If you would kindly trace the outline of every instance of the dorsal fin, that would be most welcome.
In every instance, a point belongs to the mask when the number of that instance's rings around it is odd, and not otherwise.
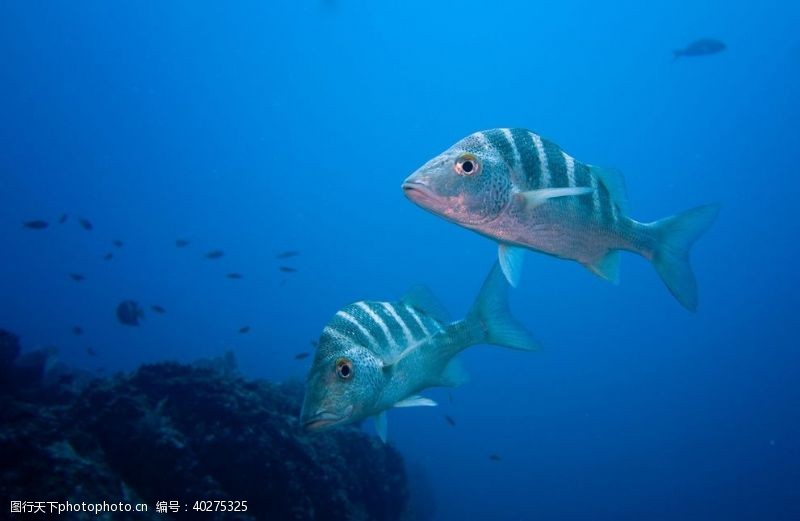
[[[629,204],[623,175],[619,170],[604,168],[593,165],[588,165],[591,174],[597,177],[604,185],[607,189],[611,198],[624,213],[628,213],[629,209]]]
[[[428,288],[422,285],[417,285],[410,288],[401,299],[401,302],[407,305],[423,312],[432,318],[443,323],[447,323],[450,321],[449,314],[444,306],[438,300]]]

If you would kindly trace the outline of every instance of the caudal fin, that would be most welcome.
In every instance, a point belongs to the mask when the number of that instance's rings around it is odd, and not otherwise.
[[[710,204],[691,209],[682,213],[656,221],[647,225],[652,228],[656,241],[652,263],[669,290],[682,305],[692,311],[696,311],[698,298],[696,281],[690,263],[689,255],[691,246],[714,222],[719,212],[719,204]]]
[[[480,322],[486,332],[485,343],[521,350],[534,350],[538,348],[538,344],[530,334],[516,319],[511,316],[508,304],[509,285],[499,263],[496,262],[486,279],[468,316],[468,320],[476,320]]]

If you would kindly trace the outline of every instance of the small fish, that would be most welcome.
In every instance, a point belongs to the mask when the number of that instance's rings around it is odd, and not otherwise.
[[[288,273],[292,273],[297,272],[297,269],[287,266],[280,266],[279,269],[281,272]]]
[[[111,252],[109,252],[104,255],[103,259],[106,261],[112,260],[113,256],[113,253]]]
[[[496,462],[499,461],[503,460],[502,459],[499,454],[493,453],[489,455],[489,459]]]
[[[243,326],[237,331],[241,334],[247,334],[251,330],[250,326]]]
[[[402,186],[406,196],[422,208],[448,220],[497,241],[499,259],[504,273],[512,286],[519,284],[525,248],[578,262],[597,275],[613,282],[618,280],[620,250],[636,253],[650,260],[669,290],[683,306],[692,311],[697,308],[697,285],[689,263],[689,248],[714,222],[719,211],[719,205],[705,205],[650,223],[638,222],[627,216],[627,200],[621,175],[617,172],[585,164],[565,153],[558,145],[522,128],[506,129],[500,128],[473,133],[431,160],[406,179]]]
[[[534,350],[538,344],[508,312],[508,284],[497,262],[486,279],[472,308],[465,319],[449,323],[443,308],[427,290],[421,287],[412,290],[398,302],[360,301],[340,309],[323,329],[312,367],[307,377],[301,420],[306,430],[318,431],[359,421],[369,416],[376,416],[376,428],[382,440],[386,439],[386,410],[396,407],[433,406],[435,402],[418,394],[423,390],[435,386],[456,386],[465,380],[465,375],[455,358],[458,353],[475,344],[490,344],[523,350]]]
[[[221,250],[211,250],[204,255],[208,259],[218,259],[224,256],[224,252]]]
[[[151,305],[150,307],[152,311],[159,314],[163,314],[167,312],[166,311],[165,308],[159,305]]]
[[[93,226],[91,222],[88,219],[84,218],[80,218],[79,221],[80,226],[85,230],[89,231],[93,230]]]
[[[90,346],[87,346],[86,349],[86,354],[89,356],[97,356],[97,352]]]
[[[233,272],[231,273],[229,273],[225,276],[229,279],[235,280],[242,279],[243,277],[243,275],[239,273]]]
[[[24,228],[35,230],[41,230],[46,228],[50,225],[47,221],[41,220],[30,220],[24,222],[23,225]]]
[[[76,273],[70,273],[69,276],[73,281],[79,282],[84,281],[86,277],[84,275]]]
[[[187,240],[181,239],[177,239],[175,242],[175,246],[178,248],[182,248],[187,246],[188,244],[189,246],[189,241]]]
[[[456,424],[455,420],[450,416],[449,415],[445,415],[444,418],[445,420],[449,425],[454,427]]]
[[[277,259],[285,259],[297,256],[301,253],[298,251],[290,250],[279,253],[274,257]]]
[[[67,221],[68,217],[69,216],[65,213],[62,213],[59,218],[58,221],[59,224],[63,224]]]
[[[140,320],[144,318],[144,310],[136,301],[130,300],[124,300],[117,306],[116,314],[119,322],[124,325],[133,326],[140,326]]]
[[[306,352],[302,352],[298,353],[293,357],[297,360],[302,360],[310,356],[310,353]]]
[[[310,343],[315,349],[318,347],[318,342],[315,340],[311,340]]]
[[[79,326],[74,326],[72,329],[73,334],[77,336],[79,336],[83,334],[84,333],[83,329]]]
[[[115,247],[119,248],[123,247],[124,244],[123,241],[119,240],[113,240],[112,243]]]
[[[673,60],[677,60],[681,57],[692,57],[716,54],[726,49],[726,44],[718,40],[710,38],[702,38],[691,43],[684,48],[673,51]]]

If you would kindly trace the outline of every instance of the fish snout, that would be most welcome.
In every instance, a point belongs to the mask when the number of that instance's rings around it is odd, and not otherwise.
[[[317,411],[310,415],[305,414],[305,410],[301,414],[300,421],[304,430],[311,432],[318,431],[337,425],[346,421],[352,412],[354,406],[350,405],[345,410],[343,414],[337,414],[323,408],[317,409]]]
[[[427,177],[414,174],[405,180],[401,186],[406,197],[417,204],[424,205],[425,202],[433,201],[435,198],[434,194],[429,184]]]

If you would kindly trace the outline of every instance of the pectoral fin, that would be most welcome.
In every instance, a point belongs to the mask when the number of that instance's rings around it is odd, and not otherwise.
[[[383,411],[375,416],[375,428],[379,437],[382,441],[382,442],[386,443],[388,434],[388,422],[386,413],[387,412]]]
[[[437,404],[434,400],[418,395],[411,395],[406,398],[395,403],[394,407],[400,408],[407,407],[430,406],[437,406]]]
[[[538,206],[553,198],[559,197],[584,195],[593,191],[591,187],[566,187],[564,188],[548,188],[521,192],[516,195],[524,200],[526,208],[530,209]]]

